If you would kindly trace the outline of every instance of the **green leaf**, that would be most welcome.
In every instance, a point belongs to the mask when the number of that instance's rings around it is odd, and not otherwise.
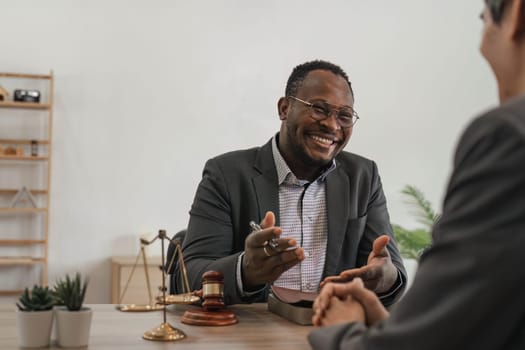
[[[77,272],[73,279],[68,275],[65,276],[65,279],[58,279],[55,285],[54,290],[57,305],[62,305],[66,306],[68,310],[73,311],[77,311],[81,309],[83,304],[87,288],[88,282],[88,277],[82,283],[81,275]]]
[[[55,304],[52,291],[48,287],[44,287],[36,285],[35,284],[31,292],[26,288],[16,304],[19,310],[24,311],[39,311],[50,310]]]
[[[420,191],[416,186],[406,185],[401,193],[408,197],[408,203],[414,208],[413,212],[418,222],[424,227],[412,230],[407,229],[395,224],[392,224],[395,239],[402,256],[414,259],[418,259],[424,249],[431,245],[431,232],[434,225],[440,216],[433,210],[431,203],[425,197],[422,191]]]

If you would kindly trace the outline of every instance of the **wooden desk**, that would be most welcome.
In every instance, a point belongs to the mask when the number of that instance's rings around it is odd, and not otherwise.
[[[239,323],[231,326],[217,327],[205,327],[185,325],[179,322],[184,310],[187,306],[168,306],[167,322],[186,333],[188,338],[173,342],[161,342],[149,341],[142,339],[143,333],[156,327],[162,323],[162,311],[142,313],[125,313],[116,310],[114,305],[108,304],[88,305],[94,310],[91,328],[89,350],[142,349],[273,349],[310,349],[306,336],[312,330],[312,326],[303,326],[297,325],[269,312],[266,304],[237,305],[228,307],[236,313]],[[5,350],[19,349],[17,335],[15,305],[4,304],[0,306],[0,349]],[[61,349],[55,346],[50,349]]]

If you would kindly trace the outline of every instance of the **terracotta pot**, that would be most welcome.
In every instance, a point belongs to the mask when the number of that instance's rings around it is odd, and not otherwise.
[[[86,347],[89,342],[90,329],[92,316],[92,310],[88,308],[84,308],[79,311],[70,311],[65,307],[55,307],[56,317],[56,334],[58,346],[71,348],[76,347]]]
[[[50,339],[53,322],[53,310],[39,311],[22,311],[18,310],[16,315],[18,335],[18,342],[20,347],[31,348],[44,347],[48,347],[50,343]]]

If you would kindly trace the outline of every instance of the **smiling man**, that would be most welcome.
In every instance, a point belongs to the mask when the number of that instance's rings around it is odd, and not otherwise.
[[[406,274],[397,248],[393,240],[385,198],[375,162],[342,150],[349,140],[358,117],[354,109],[354,95],[346,73],[340,67],[325,61],[311,61],[295,67],[287,83],[285,94],[278,102],[278,112],[281,123],[280,131],[266,144],[261,147],[231,152],[207,161],[190,213],[190,219],[183,248],[191,289],[200,289],[202,273],[209,270],[221,271],[224,275],[224,295],[226,304],[266,301],[270,285],[278,296],[278,290],[294,290],[306,295],[316,295],[323,278],[343,273],[343,278],[362,277],[368,287],[376,293],[385,306],[391,305],[401,295],[406,283]],[[249,222],[253,220],[262,226],[254,231]]]

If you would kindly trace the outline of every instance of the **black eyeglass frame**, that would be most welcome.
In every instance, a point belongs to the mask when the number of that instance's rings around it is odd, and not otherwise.
[[[287,97],[299,102],[300,102],[311,109],[311,117],[315,120],[319,121],[327,119],[336,111],[336,119],[342,128],[349,128],[353,127],[360,118],[355,110],[351,108],[347,107],[341,108],[337,108],[327,103],[323,103],[323,105],[314,103],[300,99],[294,96],[287,96]],[[342,109],[346,109],[351,110],[351,119],[350,123],[345,121],[348,117],[341,114]]]

